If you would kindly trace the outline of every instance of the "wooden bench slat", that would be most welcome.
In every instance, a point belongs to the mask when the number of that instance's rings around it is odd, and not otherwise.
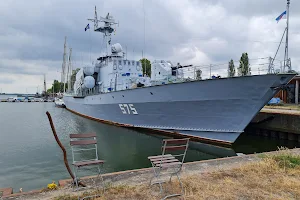
[[[161,159],[166,160],[175,159],[175,157],[173,156],[169,156],[167,157],[163,157],[151,159],[149,160],[152,162],[159,160],[163,160]]]
[[[149,156],[148,159],[159,158],[157,157],[162,157],[162,155],[158,155],[156,156]],[[173,156],[171,154],[168,154],[164,155],[164,157],[171,156]]]
[[[167,144],[187,144],[189,140],[188,138],[186,139],[164,139],[163,142],[167,142]]]
[[[95,140],[78,140],[76,141],[70,141],[70,144],[71,146],[76,145],[84,145],[97,144],[97,141]]]
[[[186,145],[181,145],[183,146],[166,146],[165,149],[167,151],[184,150],[186,149]]]
[[[71,134],[69,135],[71,139],[72,138],[87,138],[96,137],[96,133],[88,133],[84,134]]]
[[[72,164],[76,166],[79,167],[91,165],[102,164],[106,161],[102,160],[93,160],[95,161],[90,161],[76,162]]]
[[[153,162],[154,164],[158,164],[162,163],[162,164],[166,163],[179,162],[179,160],[177,159],[167,159],[165,160],[158,160]]]
[[[159,164],[161,163],[154,165],[157,167],[167,167],[176,165],[180,165],[183,163],[179,162],[171,162],[173,163],[169,163]]]

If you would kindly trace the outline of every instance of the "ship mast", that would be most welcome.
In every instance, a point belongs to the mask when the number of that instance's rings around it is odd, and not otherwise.
[[[287,19],[286,24],[287,22],[286,31],[286,38],[285,49],[284,64],[284,68],[287,67],[288,71],[289,71],[293,70],[291,68],[291,62],[289,57],[288,56],[288,40],[289,24],[289,10],[290,0],[287,0],[287,10],[286,8],[287,15]]]
[[[68,67],[67,75],[68,87],[68,91],[70,94],[71,90],[71,84],[72,70],[71,59],[72,49],[71,47],[69,52]]]
[[[66,54],[67,54],[66,50],[67,52],[66,47],[67,49],[66,44],[66,37],[65,35],[64,49],[63,60],[62,67],[61,82],[62,84],[63,82],[63,94],[65,91],[65,76],[66,60]]]
[[[274,57],[270,63],[269,66],[268,73],[271,73],[273,69],[273,63],[279,50],[281,44],[284,37],[284,34],[286,34],[285,51],[284,59],[283,72],[285,72],[285,68],[287,67],[289,73],[292,70],[291,65],[291,60],[288,56],[288,39],[289,21],[289,10],[290,0],[287,0],[287,7],[286,11],[287,17],[287,25],[284,31],[278,47]]]
[[[106,40],[106,52],[107,56],[111,55],[111,34],[114,30],[111,26],[119,23],[116,23],[112,16],[109,15],[109,12],[105,18],[104,17],[100,17],[100,18],[98,21],[96,7],[95,5],[95,12],[94,19],[87,19],[90,21],[94,22],[94,31],[103,33]],[[98,22],[104,22],[104,26],[98,27]]]

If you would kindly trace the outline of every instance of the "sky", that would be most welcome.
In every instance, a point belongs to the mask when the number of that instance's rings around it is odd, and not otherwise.
[[[119,24],[115,26],[116,32],[112,39],[112,44],[120,42],[125,52],[127,48],[127,59],[136,60],[142,58],[142,51],[145,57],[152,61],[157,60],[169,60],[174,64],[192,64],[202,69],[204,77],[209,75],[209,65],[212,65],[212,74],[225,76],[229,59],[234,59],[236,67],[243,52],[247,52],[249,56],[251,69],[253,74],[262,74],[267,72],[268,62],[268,57],[274,57],[286,25],[286,19],[281,19],[278,24],[274,19],[286,10],[286,0],[280,0],[174,0],[170,1],[160,0],[112,0],[108,1],[98,0],[30,0],[26,1],[12,0],[0,1],[1,24],[0,29],[0,92],[11,93],[32,93],[41,92],[43,87],[44,73],[46,76],[47,88],[50,88],[54,79],[60,80],[63,56],[64,37],[67,36],[67,49],[72,48],[72,67],[77,68],[89,64],[104,53],[103,35],[92,30],[84,31],[85,26],[89,23],[93,27],[92,23],[86,19],[94,17],[94,7],[97,6],[98,16],[105,16],[109,12]],[[291,0],[289,35],[289,55],[294,70],[300,71],[300,12],[300,0]],[[274,63],[275,67],[279,69],[284,56],[284,43],[282,43]]]

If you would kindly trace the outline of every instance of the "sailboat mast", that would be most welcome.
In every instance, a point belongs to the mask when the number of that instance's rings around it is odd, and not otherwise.
[[[71,47],[69,52],[68,67],[67,77],[68,85],[68,92],[71,92],[71,80],[72,72],[71,59],[72,49]]]
[[[62,70],[62,74],[61,81],[63,84],[63,94],[65,91],[65,77],[66,73],[65,75],[66,61],[66,50],[67,52],[66,47],[66,41],[67,37],[65,36],[64,51],[63,57]]]
[[[46,84],[46,74],[44,74],[44,88],[45,94],[44,92],[45,96],[46,97],[47,97],[47,93]]]

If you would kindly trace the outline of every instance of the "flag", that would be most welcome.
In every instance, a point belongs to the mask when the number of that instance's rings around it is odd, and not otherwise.
[[[89,24],[85,27],[85,31],[90,28],[89,25]]]
[[[276,19],[277,23],[280,21],[278,20],[280,20],[284,17],[286,16],[286,11],[283,12],[283,13],[279,15]]]

